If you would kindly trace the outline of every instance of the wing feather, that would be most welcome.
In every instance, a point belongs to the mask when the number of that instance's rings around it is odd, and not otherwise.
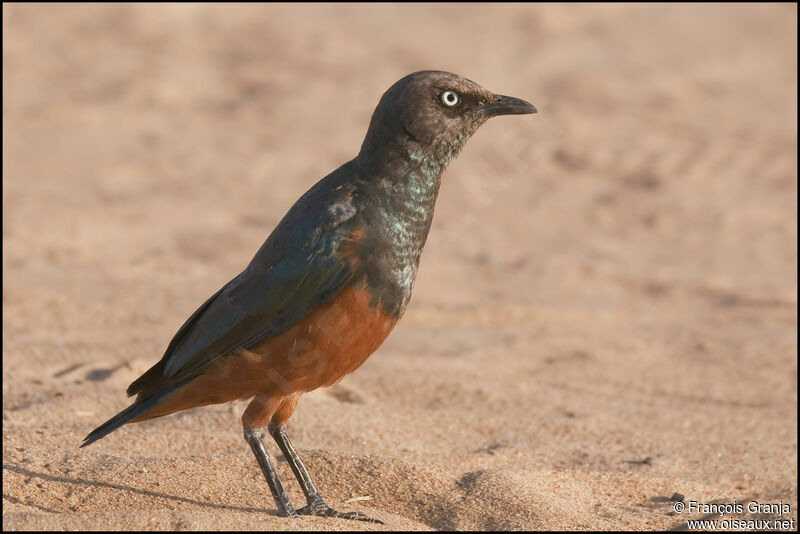
[[[223,287],[194,312],[174,336],[161,360],[129,388],[129,392],[150,395],[177,382],[189,380],[203,372],[209,365],[242,349],[249,349],[287,330],[341,291],[355,275],[353,265],[342,253],[342,246],[352,235],[358,224],[353,199],[355,188],[347,182],[348,176],[344,165],[303,195],[281,221],[245,270]]]

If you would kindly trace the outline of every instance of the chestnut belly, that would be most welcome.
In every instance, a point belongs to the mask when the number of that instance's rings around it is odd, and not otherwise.
[[[296,325],[279,335],[253,348],[228,356],[136,420],[141,421],[198,406],[228,402],[237,399],[246,399],[258,394],[270,396],[288,396],[331,385],[356,369],[381,345],[396,324],[398,318],[383,312],[380,305],[371,305],[371,294],[365,288],[351,286],[341,291],[336,297],[307,316]]]

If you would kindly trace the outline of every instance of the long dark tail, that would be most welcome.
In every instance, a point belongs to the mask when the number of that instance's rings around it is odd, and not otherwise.
[[[85,447],[106,436],[120,427],[150,410],[163,400],[167,396],[185,384],[184,382],[169,387],[153,396],[141,401],[138,400],[133,404],[116,415],[94,430],[84,438],[84,441],[80,447]]]

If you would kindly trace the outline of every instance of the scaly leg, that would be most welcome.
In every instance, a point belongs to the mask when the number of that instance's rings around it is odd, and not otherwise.
[[[360,512],[339,512],[327,506],[314,484],[287,435],[285,426],[270,422],[268,429],[283,453],[298,481],[307,500],[307,505],[297,510],[297,514],[342,518],[384,524],[379,520],[371,518]]]
[[[278,508],[278,515],[283,516],[292,516],[297,517],[298,514],[293,507],[284,489],[276,471],[262,440],[263,432],[263,428],[246,428],[243,435],[253,451],[270,488]]]

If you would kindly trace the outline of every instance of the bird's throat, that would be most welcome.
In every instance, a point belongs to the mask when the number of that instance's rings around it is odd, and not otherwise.
[[[402,315],[410,299],[422,251],[431,226],[441,178],[442,166],[430,163],[424,158],[410,157],[398,165],[393,172],[377,178],[374,184],[377,201],[370,216],[378,230],[373,237],[372,252],[367,282],[380,298],[384,311],[398,317]]]

